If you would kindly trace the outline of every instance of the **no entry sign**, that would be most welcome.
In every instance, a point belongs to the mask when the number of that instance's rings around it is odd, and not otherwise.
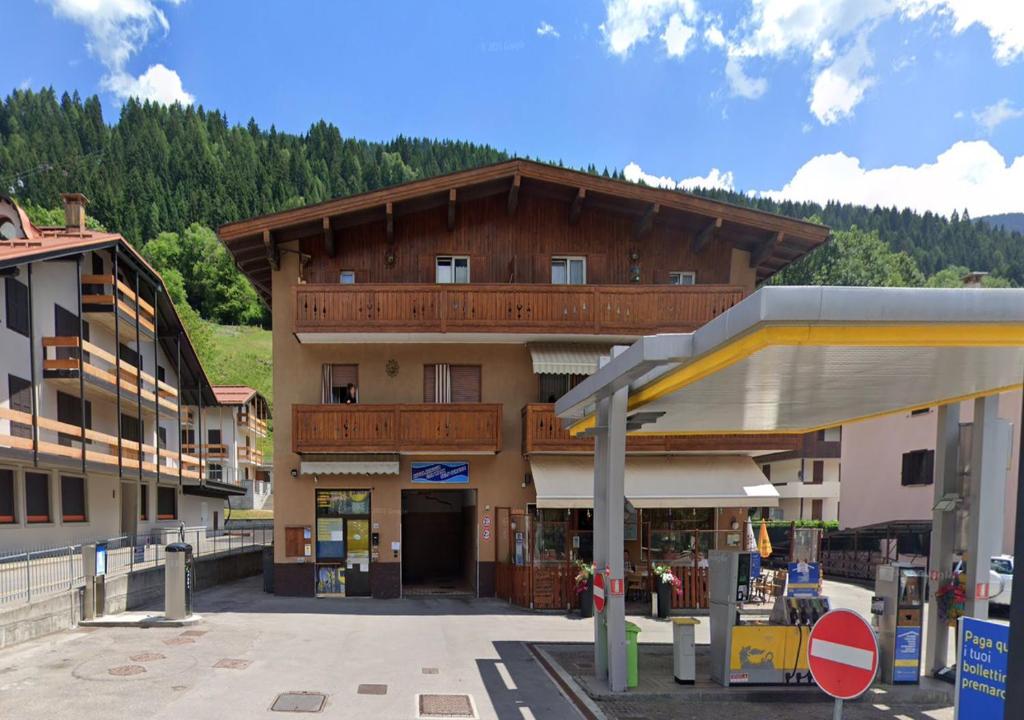
[[[875,677],[878,665],[878,649],[876,637],[869,623],[859,614],[851,610],[837,609],[824,614],[813,627],[808,640],[808,663],[813,679],[824,692],[839,700],[853,699],[859,696],[869,688]]]
[[[600,573],[595,573],[593,580],[593,603],[595,611],[599,613],[603,611],[605,604],[605,594],[604,590],[605,582],[604,575]]]

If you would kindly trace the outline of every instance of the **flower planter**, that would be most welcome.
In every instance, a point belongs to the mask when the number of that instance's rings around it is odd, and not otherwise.
[[[579,593],[579,609],[581,618],[589,618],[593,617],[593,578],[591,577],[587,584],[586,588]]]

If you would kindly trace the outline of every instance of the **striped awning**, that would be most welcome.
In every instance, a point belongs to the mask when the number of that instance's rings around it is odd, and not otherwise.
[[[528,347],[531,354],[534,374],[555,374],[592,375],[598,368],[599,357],[610,355],[610,346],[598,344],[554,343],[529,343]]]
[[[400,471],[400,463],[398,454],[354,454],[306,454],[300,464],[300,474],[305,475],[398,475]]]

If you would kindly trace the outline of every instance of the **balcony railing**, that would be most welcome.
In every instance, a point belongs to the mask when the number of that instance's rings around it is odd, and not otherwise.
[[[445,452],[450,451],[495,453],[500,451],[502,406],[498,404],[387,404],[292,405],[292,451],[299,453],[381,452]]]
[[[42,337],[44,377],[62,381],[73,380],[71,384],[77,386],[78,373],[82,372],[88,385],[99,389],[112,395],[119,390],[124,398],[135,400],[139,394],[149,409],[154,408],[158,398],[160,407],[170,413],[177,413],[178,392],[175,388],[145,372],[140,372],[133,364],[121,359],[119,377],[117,358],[111,353],[86,340],[81,340],[75,336]]]
[[[183,443],[182,448],[183,452],[191,454],[200,455],[205,459],[209,459],[213,460],[220,459],[226,459],[228,456],[228,445],[221,443],[195,444],[194,443]]]
[[[238,425],[245,430],[253,433],[259,437],[265,437],[268,432],[268,428],[266,420],[258,417],[253,413],[246,411],[241,411],[238,416]]]
[[[667,285],[603,285],[575,286],[532,284],[452,285],[401,284],[372,286],[309,284],[295,286],[295,329],[296,334],[323,332],[342,333],[422,332],[544,333],[584,335],[603,334],[635,336],[660,332],[685,332],[694,330],[739,302],[745,294],[741,287],[720,285],[675,286]]]
[[[626,451],[630,453],[728,452],[745,452],[750,451],[781,452],[800,449],[803,435],[797,434],[709,434],[680,436],[660,435],[628,435],[626,442]],[[563,427],[561,421],[554,413],[554,405],[546,403],[527,404],[522,410],[522,451],[524,455],[541,453],[560,454],[592,454],[594,450],[594,439],[586,437],[572,437]]]
[[[151,304],[136,295],[135,291],[124,282],[111,275],[82,275],[83,290],[82,299],[83,311],[113,318],[115,306],[117,319],[121,324],[121,332],[128,332],[129,336],[134,336],[136,317],[138,321],[138,329],[151,335],[155,330],[155,311]]]
[[[263,464],[263,452],[259,449],[253,446],[248,446],[240,445],[237,449],[238,462],[243,463],[247,463],[257,465]]]

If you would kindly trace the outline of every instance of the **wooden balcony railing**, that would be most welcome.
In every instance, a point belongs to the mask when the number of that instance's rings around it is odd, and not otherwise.
[[[258,465],[262,464],[263,460],[263,452],[259,449],[253,446],[248,446],[240,445],[237,449],[238,462],[243,463]]]
[[[268,432],[268,426],[266,420],[258,417],[250,412],[242,410],[238,416],[238,426],[257,435],[259,437],[265,437]]]
[[[483,332],[640,335],[661,332],[685,332],[694,330],[739,302],[745,294],[741,287],[718,285],[674,286],[669,285],[583,286],[532,284],[450,285],[401,284],[372,286],[311,284],[295,286],[295,332],[373,333],[386,332]]]
[[[151,334],[155,331],[154,308],[150,303],[136,295],[135,291],[119,279],[115,279],[113,275],[82,275],[83,292],[82,299],[83,311],[89,313],[105,313],[114,314],[115,304],[125,330],[134,331],[133,325],[137,316],[140,330]]]
[[[226,444],[220,443],[201,444],[189,443],[183,443],[182,448],[183,452],[191,454],[200,455],[205,459],[216,460],[228,458],[228,448]]]
[[[501,450],[501,426],[502,406],[498,404],[387,404],[292,405],[292,446],[295,453],[370,452],[443,452],[450,451],[495,453]]]
[[[74,336],[42,337],[44,377],[60,380],[77,379],[79,371],[83,373],[88,384],[94,384],[112,394],[118,390],[130,400],[135,399],[137,394],[152,407],[156,402],[169,413],[177,413],[178,395],[177,389],[143,371],[139,371],[134,365],[122,359],[120,363],[120,378],[118,374],[117,358],[113,354],[86,340]]]
[[[745,452],[750,451],[781,452],[800,449],[803,435],[798,434],[712,434],[679,436],[659,435],[627,435],[626,451],[630,453],[727,452]],[[592,438],[574,438],[563,427],[560,419],[554,414],[554,404],[535,403],[524,406],[522,410],[522,451],[524,455],[543,453],[559,454],[594,453],[594,442]]]

